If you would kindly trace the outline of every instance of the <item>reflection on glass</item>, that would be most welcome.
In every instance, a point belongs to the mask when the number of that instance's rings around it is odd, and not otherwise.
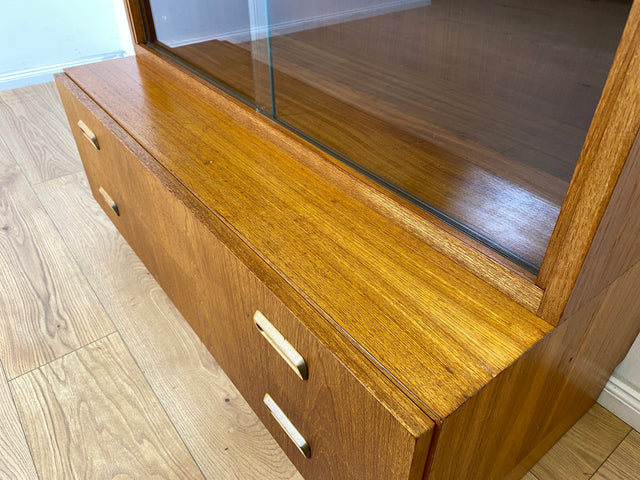
[[[238,93],[253,103],[255,99],[251,50],[251,20],[249,4],[246,0],[140,0],[148,3],[145,10],[150,13],[146,23],[147,32],[153,44],[200,72]]]
[[[314,0],[299,2],[291,0],[203,1],[150,0],[157,39],[178,56],[256,102],[261,109],[289,127],[326,147],[329,151],[396,192],[534,272],[539,268],[605,81],[630,8],[631,0],[545,0],[534,2],[519,0]],[[161,28],[164,13],[172,8],[181,13]],[[189,30],[189,34],[175,43],[175,30]]]

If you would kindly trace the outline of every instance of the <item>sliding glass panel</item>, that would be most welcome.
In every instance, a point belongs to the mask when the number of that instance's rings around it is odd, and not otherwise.
[[[149,14],[146,21],[147,35],[150,39],[150,44],[169,56],[192,69],[197,73],[222,85],[252,103],[264,96],[264,87],[256,89],[254,85],[254,67],[252,57],[252,20],[262,22],[263,20],[252,17],[252,13],[262,13],[266,16],[266,3],[259,5],[260,0],[254,1],[258,6],[251,10],[247,0],[141,0],[147,3],[144,8]],[[269,90],[269,101],[272,94]]]
[[[382,184],[534,272],[539,269],[625,23],[631,2],[604,0],[434,0],[430,1],[348,0],[270,0],[270,8],[276,119],[309,137]]]

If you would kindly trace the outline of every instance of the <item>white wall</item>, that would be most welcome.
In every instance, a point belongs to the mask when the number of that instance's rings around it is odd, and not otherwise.
[[[1,3],[0,12],[0,90],[53,80],[51,75],[66,67],[106,59],[120,57],[133,52],[122,0],[6,0]]]

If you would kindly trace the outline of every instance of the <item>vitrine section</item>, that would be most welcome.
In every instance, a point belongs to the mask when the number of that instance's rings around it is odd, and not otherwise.
[[[151,41],[254,102],[267,114],[390,190],[535,274],[540,267],[629,12],[631,1],[580,2],[573,0],[537,2],[535,6],[519,0],[503,2],[459,0],[408,0],[397,2],[353,0],[342,2],[319,0],[302,4],[288,0],[252,0],[226,8],[223,2],[190,2],[184,18],[174,15],[165,20],[160,7],[153,11],[147,22],[156,26],[156,38]],[[178,25],[192,35],[176,43],[162,29],[169,24]],[[207,28],[195,25],[194,18],[208,26],[207,35],[199,34]]]

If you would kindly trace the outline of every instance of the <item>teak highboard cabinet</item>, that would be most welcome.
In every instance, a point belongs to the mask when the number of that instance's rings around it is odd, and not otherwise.
[[[303,476],[309,479],[416,479],[444,480],[519,479],[558,438],[593,404],[615,366],[622,360],[640,330],[640,141],[640,5],[635,1],[539,274],[534,277],[428,215],[147,47],[140,3],[129,0],[127,7],[137,55],[69,69],[55,78],[95,198],[183,314]]]

